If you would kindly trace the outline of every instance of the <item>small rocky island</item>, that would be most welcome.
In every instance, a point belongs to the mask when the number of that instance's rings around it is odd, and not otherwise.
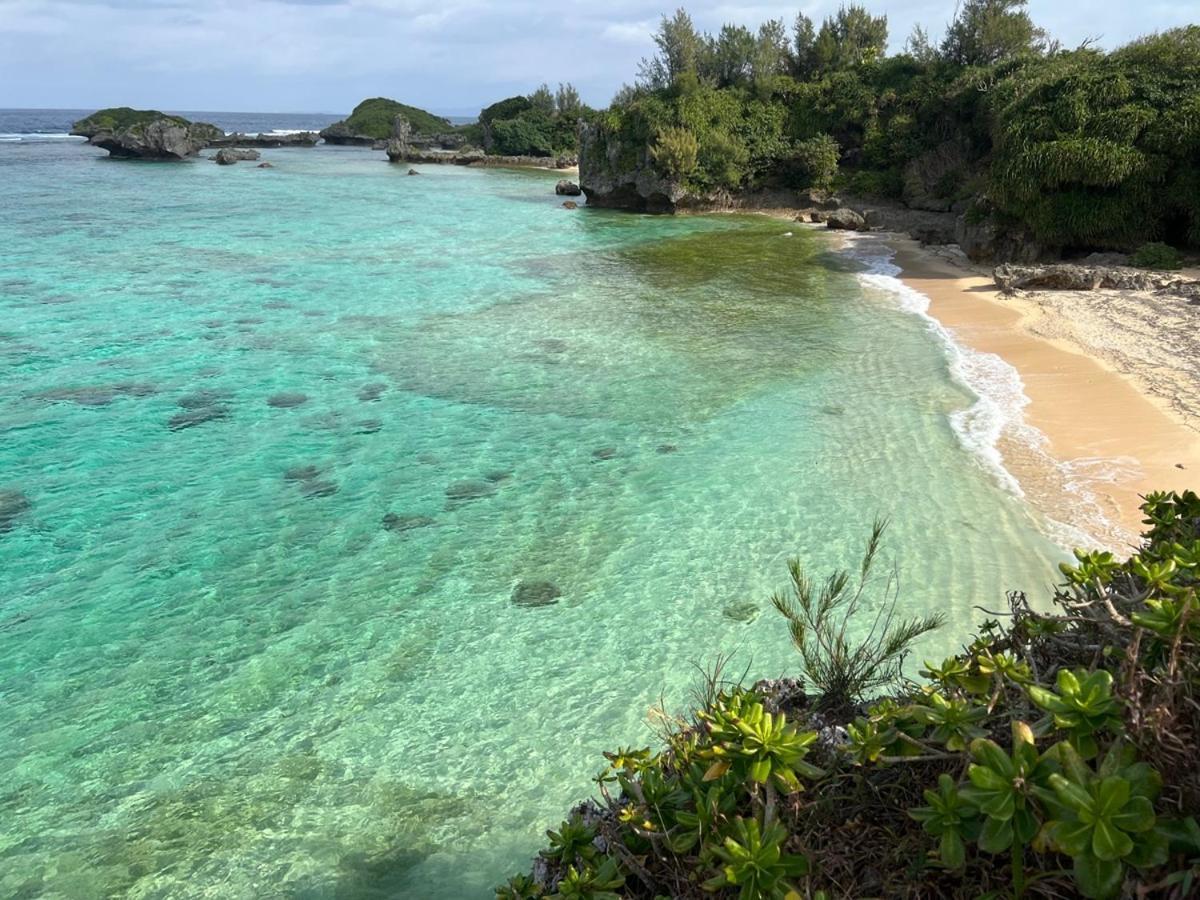
[[[209,123],[193,122],[183,117],[165,114],[156,110],[137,110],[127,107],[103,109],[73,124],[71,134],[87,138],[89,144],[106,149],[112,157],[138,159],[165,160],[181,160],[195,155],[214,141],[225,137],[223,130]]]
[[[106,149],[113,157],[131,159],[164,160],[183,160],[208,148],[314,147],[321,136],[315,132],[247,135],[239,133],[227,134],[218,126],[208,123],[191,121],[181,116],[167,114],[156,110],[138,110],[127,107],[106,108],[74,123],[70,134],[87,138],[89,144]]]
[[[414,143],[426,146],[436,145],[448,150],[458,149],[465,144],[465,139],[448,120],[434,115],[425,110],[410,106],[388,98],[377,97],[364,100],[355,107],[350,116],[323,129],[319,134],[328,144],[376,147],[382,149],[392,135],[396,117],[403,117],[409,125],[409,134]]]

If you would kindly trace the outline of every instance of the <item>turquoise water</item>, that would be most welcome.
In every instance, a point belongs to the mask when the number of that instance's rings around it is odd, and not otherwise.
[[[653,218],[558,207],[552,174],[427,167],[415,178],[363,150],[266,151],[275,168],[119,163],[69,143],[0,146],[0,496],[8,496],[0,552],[0,897],[483,897],[504,874],[523,868],[543,833],[583,794],[604,748],[651,740],[645,712],[660,699],[681,705],[700,665],[731,651],[758,676],[795,671],[785,630],[765,602],[796,553],[820,566],[852,563],[875,514],[891,515],[890,543],[906,608],[945,610],[955,639],[1009,588],[1041,591],[1059,554],[1034,517],[960,441],[950,422],[976,399],[953,380],[944,347],[923,320],[860,281],[817,235],[758,217]],[[518,583],[549,581],[562,592],[552,606],[514,604]],[[763,611],[748,623],[728,614],[750,601]]]

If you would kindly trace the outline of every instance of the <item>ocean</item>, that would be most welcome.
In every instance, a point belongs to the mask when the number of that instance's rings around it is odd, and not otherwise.
[[[651,708],[683,709],[702,669],[727,652],[750,678],[798,673],[798,658],[768,597],[786,584],[788,557],[799,556],[818,574],[856,563],[875,516],[891,519],[884,554],[904,611],[944,611],[949,623],[920,653],[941,659],[1013,588],[1044,596],[1064,553],[1006,475],[994,447],[995,417],[1018,414],[1009,369],[954,346],[896,281],[884,245],[867,237],[843,252],[805,226],[754,216],[657,217],[562,207],[552,172],[388,165],[382,153],[344,146],[262,151],[273,166],[119,162],[64,135],[75,112],[0,112],[0,733],[0,897],[476,898],[518,870],[590,785],[605,749],[652,744]],[[224,128],[251,131],[314,128],[337,117],[210,114]]]

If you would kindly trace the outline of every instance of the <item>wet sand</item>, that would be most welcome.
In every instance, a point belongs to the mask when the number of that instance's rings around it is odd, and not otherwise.
[[[996,354],[1018,370],[1029,401],[1023,419],[1045,438],[1031,443],[1028,432],[1003,435],[999,449],[1030,503],[1062,530],[1063,540],[1078,542],[1087,536],[1115,550],[1129,548],[1141,531],[1140,495],[1156,490],[1200,488],[1200,355],[1190,343],[1200,331],[1200,307],[1131,292],[1038,292],[1015,296],[1001,295],[988,274],[967,269],[902,237],[889,238],[903,281],[930,298],[929,314],[942,323],[962,344],[977,351]]]

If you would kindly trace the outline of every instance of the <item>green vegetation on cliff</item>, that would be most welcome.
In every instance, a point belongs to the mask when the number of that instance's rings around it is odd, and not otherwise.
[[[170,115],[154,110],[138,110],[127,107],[114,107],[100,110],[74,123],[71,133],[90,137],[101,132],[115,132],[137,125],[143,125],[156,120],[169,120],[185,126],[190,124],[189,120],[179,116]]]
[[[433,136],[452,132],[454,128],[449,121],[421,109],[386,98],[372,98],[363,101],[356,106],[348,118],[330,128],[339,129],[346,134],[366,137],[378,140],[386,139],[391,133],[395,117],[401,115],[408,119],[414,135],[426,135]]]
[[[596,778],[600,797],[579,806],[549,838],[533,870],[496,889],[499,900],[602,900],[712,897],[745,900],[853,897],[1190,897],[1200,886],[1200,544],[1200,496],[1187,492],[1147,496],[1145,542],[1126,563],[1108,553],[1078,551],[1050,605],[1033,608],[1022,593],[1009,594],[1008,612],[983,622],[977,637],[957,655],[925,662],[920,681],[905,679],[900,666],[913,638],[938,625],[937,620],[898,619],[894,579],[874,579],[882,527],[876,526],[861,566],[817,580],[793,561],[788,591],[772,598],[800,655],[798,667],[806,678],[746,685],[723,677],[720,661],[705,681],[690,716],[662,716],[662,747],[619,748]]]
[[[478,126],[474,127],[475,137],[488,153],[502,155],[556,156],[576,153],[578,119],[592,113],[581,101],[575,88],[569,84],[560,84],[556,93],[544,84],[528,96],[515,96],[497,102],[481,110]]]
[[[714,35],[699,33],[683,9],[663,21],[655,37],[657,55],[643,63],[637,85],[623,89],[600,119],[601,137],[620,166],[634,168],[649,159],[695,194],[763,186],[804,187],[829,183],[857,192],[902,199],[914,208],[961,211],[974,204],[973,217],[1026,233],[1044,247],[1132,249],[1149,240],[1178,246],[1200,246],[1200,26],[1189,26],[1146,37],[1107,53],[1089,46],[1064,49],[1031,22],[1023,0],[965,0],[938,47],[917,27],[899,55],[887,57],[887,20],[859,6],[845,6],[818,26],[801,13],[791,27],[773,19],[754,31],[730,23]]]

